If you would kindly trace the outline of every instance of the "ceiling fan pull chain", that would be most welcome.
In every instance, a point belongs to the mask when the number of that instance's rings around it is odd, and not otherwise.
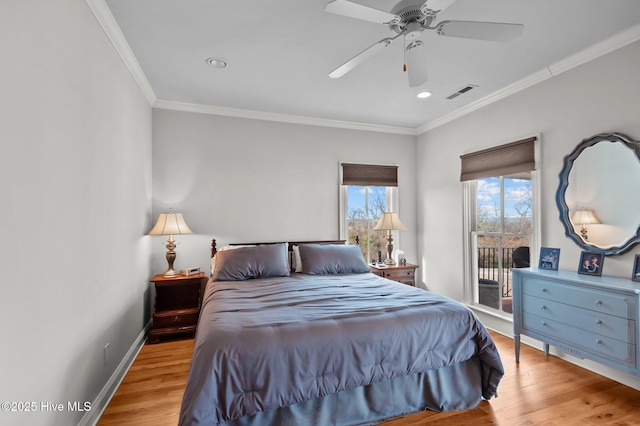
[[[406,34],[404,37],[404,41],[403,58],[404,63],[403,68],[403,72],[405,72],[407,71],[406,58]]]

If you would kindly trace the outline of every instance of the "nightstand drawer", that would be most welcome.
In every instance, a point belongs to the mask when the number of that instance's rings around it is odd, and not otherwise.
[[[415,287],[415,271],[418,265],[408,264],[386,266],[382,265],[370,265],[371,272],[381,277]]]
[[[411,268],[412,269],[407,269],[393,268],[395,269],[383,270],[381,272],[381,276],[389,279],[396,280],[404,279],[409,281],[413,281],[415,276],[415,269]]]
[[[158,328],[177,327],[194,326],[197,324],[199,313],[197,312],[164,312],[160,313],[154,314],[153,319],[153,327]]]
[[[633,320],[610,315],[561,303],[524,294],[523,297],[523,309],[525,314],[532,314],[545,319],[549,319],[575,327],[586,331],[610,337],[625,342],[635,344],[635,324]]]

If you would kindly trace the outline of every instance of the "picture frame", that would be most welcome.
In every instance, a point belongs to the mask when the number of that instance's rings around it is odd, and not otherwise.
[[[560,253],[560,248],[540,247],[539,263],[538,267],[539,269],[557,271],[558,269]]]
[[[597,253],[586,251],[581,251],[580,262],[578,266],[578,273],[587,275],[598,276],[602,276],[602,271],[604,260],[604,253]]]
[[[635,257],[631,280],[635,281],[639,281],[640,283],[640,254],[636,254]]]

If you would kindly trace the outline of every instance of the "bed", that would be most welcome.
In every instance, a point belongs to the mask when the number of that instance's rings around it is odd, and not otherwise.
[[[181,407],[179,425],[350,425],[373,424],[395,417],[424,410],[449,411],[473,408],[482,400],[497,396],[497,387],[504,372],[498,351],[487,331],[470,310],[454,300],[371,274],[358,246],[344,245],[342,240],[227,246],[218,251],[213,243],[211,276],[205,289],[188,380]]]

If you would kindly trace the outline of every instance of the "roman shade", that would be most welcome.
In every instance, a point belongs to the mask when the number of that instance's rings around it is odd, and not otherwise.
[[[383,186],[387,187],[398,186],[398,166],[371,165],[363,164],[342,163],[342,185],[365,186]]]
[[[520,173],[529,172],[535,170],[535,153],[534,149],[535,145],[536,137],[532,137],[468,154],[461,155],[461,172],[460,181],[466,181],[481,178],[512,175]]]

